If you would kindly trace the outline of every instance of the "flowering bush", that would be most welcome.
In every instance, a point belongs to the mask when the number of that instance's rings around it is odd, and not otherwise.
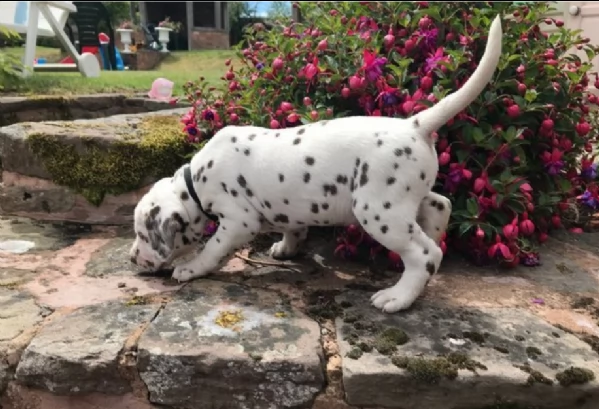
[[[239,67],[228,61],[221,89],[209,88],[203,79],[184,86],[193,107],[182,119],[189,141],[199,148],[219,129],[229,124],[249,124],[277,128],[292,127],[326,118],[353,115],[408,117],[424,109],[465,83],[482,57],[491,20],[499,13],[503,15],[504,39],[502,56],[494,78],[475,102],[438,130],[436,137],[440,169],[434,190],[449,197],[454,204],[452,218],[441,248],[445,251],[448,245],[471,256],[478,263],[498,262],[506,266],[538,264],[535,245],[546,240],[551,229],[562,227],[565,221],[581,221],[568,215],[585,205],[598,207],[597,169],[590,154],[597,136],[590,114],[598,99],[586,91],[592,80],[598,88],[599,82],[589,63],[599,50],[577,31],[565,29],[563,21],[545,16],[551,7],[542,1],[520,6],[496,2],[452,2],[448,3],[408,2],[308,2],[295,5],[306,18],[306,23],[279,24],[269,31],[257,26],[248,32],[248,47],[239,51]],[[372,255],[385,250],[357,226],[349,226],[339,238],[338,253],[351,257],[361,248],[368,247]],[[399,255],[385,251],[394,266],[400,263]],[[544,33],[539,25],[557,26],[553,34]]]
[[[182,24],[183,23],[170,20],[170,17],[166,16],[165,20],[159,22],[158,27],[167,28],[171,29],[174,33],[178,33],[182,28]]]

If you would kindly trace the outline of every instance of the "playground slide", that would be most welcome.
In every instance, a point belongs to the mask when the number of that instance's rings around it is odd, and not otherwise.
[[[116,69],[119,71],[124,70],[124,65],[121,54],[118,49],[115,49],[116,57]],[[109,60],[105,53],[105,49],[101,48],[100,50],[100,54],[102,65],[106,70],[110,70]],[[89,52],[95,55],[98,51],[98,47],[84,47],[83,52]],[[61,64],[69,64],[73,63],[72,57],[67,57],[60,61]]]

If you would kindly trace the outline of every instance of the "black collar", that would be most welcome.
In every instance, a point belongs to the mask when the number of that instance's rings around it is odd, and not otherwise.
[[[198,206],[202,214],[203,214],[208,218],[214,222],[218,222],[218,218],[215,216],[206,212],[203,208],[194,188],[192,178],[190,166],[186,165],[184,168],[184,179],[189,193],[191,197]]]

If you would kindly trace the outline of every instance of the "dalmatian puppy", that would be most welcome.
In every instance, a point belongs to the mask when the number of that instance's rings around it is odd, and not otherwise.
[[[249,242],[260,232],[282,232],[282,240],[272,246],[270,253],[273,258],[283,259],[293,257],[307,234],[309,226],[323,226],[359,224],[383,246],[401,255],[406,270],[396,284],[373,295],[371,301],[375,307],[390,313],[408,308],[417,298],[440,266],[443,256],[438,243],[447,226],[451,211],[451,202],[446,198],[430,191],[439,169],[432,133],[465,108],[481,93],[494,74],[502,49],[502,31],[500,17],[492,22],[486,49],[478,67],[464,86],[442,99],[434,106],[406,119],[383,117],[350,117],[318,122],[293,128],[273,130],[251,126],[228,126],[219,131],[191,161],[177,171],[173,177],[159,180],[136,206],[134,217],[135,240],[130,253],[132,262],[146,269],[157,270],[168,265],[178,256],[198,247],[207,220],[219,218],[220,227],[193,258],[174,267],[173,278],[182,282],[206,275],[218,269],[236,249]]]

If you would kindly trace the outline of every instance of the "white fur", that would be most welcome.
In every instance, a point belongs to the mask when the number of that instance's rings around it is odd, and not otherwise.
[[[442,252],[438,245],[449,219],[452,203],[446,198],[430,191],[439,170],[431,133],[461,111],[479,95],[493,75],[501,53],[502,29],[498,16],[491,27],[487,48],[477,70],[463,87],[434,106],[408,119],[381,117],[348,117],[282,130],[271,130],[259,127],[228,126],[219,131],[191,161],[194,186],[204,208],[219,217],[220,228],[207,242],[204,249],[190,260],[175,267],[173,278],[184,281],[203,276],[218,269],[235,250],[253,239],[258,232],[270,231],[283,232],[283,239],[271,247],[271,256],[278,258],[293,257],[306,236],[308,226],[343,225],[358,223],[381,244],[401,255],[406,270],[397,284],[373,295],[371,303],[387,313],[409,308],[441,265]],[[161,180],[142,198],[135,210],[135,229],[137,236],[131,250],[132,262],[144,267],[158,270],[198,242],[207,219],[191,199],[185,197],[187,190],[181,168],[173,177]],[[184,243],[184,236],[191,244]]]

